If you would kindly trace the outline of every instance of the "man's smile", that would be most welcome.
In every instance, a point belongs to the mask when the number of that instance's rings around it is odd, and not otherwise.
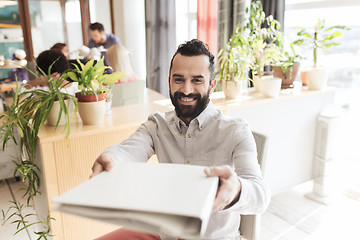
[[[181,104],[184,105],[193,105],[196,101],[196,97],[180,97],[179,99]]]

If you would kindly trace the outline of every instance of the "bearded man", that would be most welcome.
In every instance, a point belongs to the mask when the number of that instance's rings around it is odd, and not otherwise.
[[[242,239],[239,232],[240,214],[256,214],[264,212],[270,201],[270,190],[263,180],[257,158],[256,145],[252,134],[247,124],[242,119],[232,119],[224,116],[220,111],[215,109],[209,98],[216,86],[214,57],[201,41],[194,39],[179,46],[172,59],[169,72],[169,91],[175,110],[164,113],[157,112],[149,116],[148,121],[142,124],[135,133],[119,145],[111,146],[102,153],[95,162],[93,168],[93,176],[105,170],[110,170],[116,161],[146,162],[153,154],[157,155],[159,163],[189,164],[207,166],[205,170],[206,176],[219,176],[219,186],[205,235],[203,239],[220,240],[233,240]],[[124,239],[165,239],[160,236],[120,229],[98,239]]]

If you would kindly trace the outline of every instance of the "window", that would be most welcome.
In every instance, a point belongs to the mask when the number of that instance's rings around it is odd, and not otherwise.
[[[176,44],[177,46],[183,43],[188,40],[192,39],[197,38],[197,0],[176,0],[175,5],[176,3]]]
[[[329,76],[328,85],[347,88],[359,86],[360,72],[360,44],[358,40],[360,36],[360,22],[355,20],[360,10],[360,2],[356,0],[341,1],[335,0],[309,1],[311,0],[286,0],[286,5],[284,29],[285,35],[291,41],[296,39],[296,33],[298,30],[293,27],[300,26],[308,29],[312,29],[318,18],[325,19],[326,26],[343,25],[351,28],[351,30],[343,32],[343,35],[335,40],[341,44],[331,48],[329,52],[320,52],[319,62],[329,70]],[[306,51],[302,53],[309,58],[302,67],[310,66],[310,62],[312,59],[312,51]]]
[[[65,41],[60,1],[55,1],[29,0],[29,8],[31,24],[31,32],[33,45],[34,55],[36,57],[43,51],[48,49],[58,42],[64,43]]]
[[[8,60],[13,58],[13,55],[16,49],[24,49],[23,40],[23,36],[20,23],[19,14],[18,1],[0,1],[0,68],[0,79],[4,79],[8,77],[8,73],[10,69],[6,68],[2,68],[2,65],[4,65],[4,60]]]
[[[70,54],[70,59],[73,59],[77,57],[76,51],[82,44],[83,46],[82,29],[81,24],[80,5],[79,0],[67,0],[65,3],[65,18],[67,35],[68,41],[67,41]]]

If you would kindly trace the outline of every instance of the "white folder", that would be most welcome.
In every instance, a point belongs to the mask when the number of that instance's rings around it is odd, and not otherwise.
[[[126,228],[139,231],[181,238],[200,238],[204,235],[211,212],[218,186],[218,177],[207,177],[204,172],[205,167],[189,165],[118,162],[109,172],[103,172],[53,200],[58,206],[59,211],[121,225]]]

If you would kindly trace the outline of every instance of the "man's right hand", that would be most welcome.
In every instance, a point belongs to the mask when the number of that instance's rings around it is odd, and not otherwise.
[[[112,168],[114,164],[114,160],[113,159],[109,154],[104,153],[100,155],[94,163],[92,169],[92,175],[89,177],[91,178],[95,176],[104,171],[108,171]]]

